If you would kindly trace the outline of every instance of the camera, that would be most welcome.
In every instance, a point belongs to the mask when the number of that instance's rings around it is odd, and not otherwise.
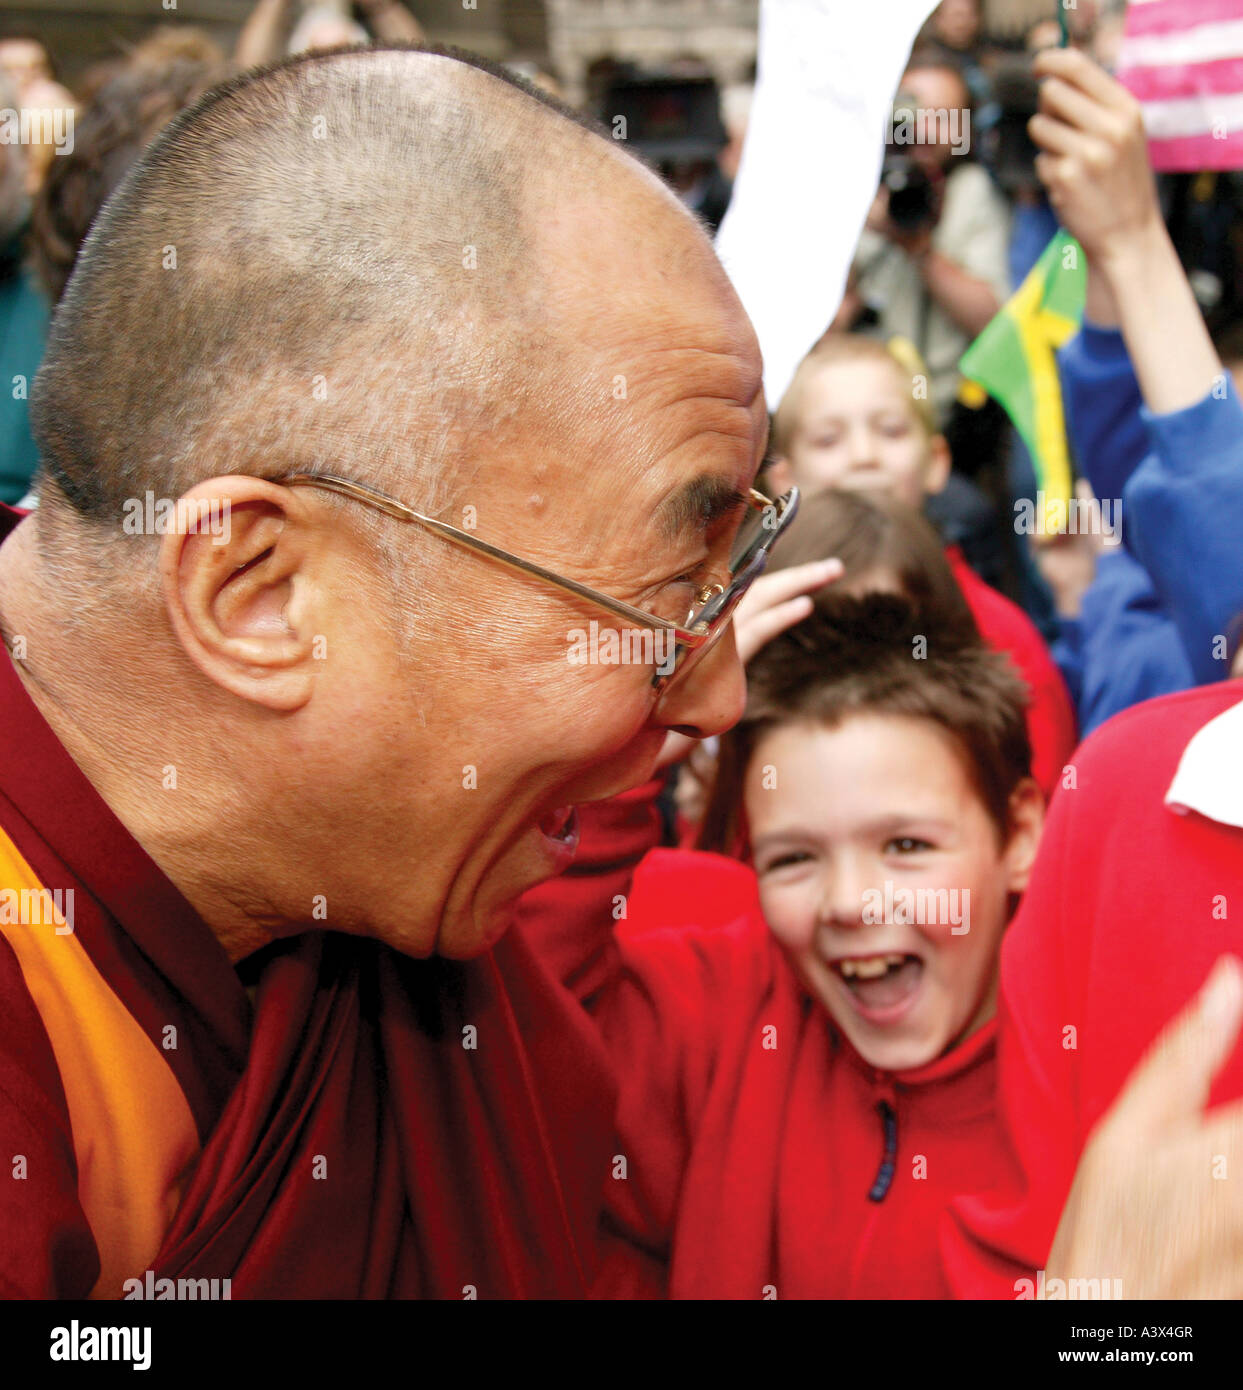
[[[939,212],[934,181],[927,170],[904,149],[917,138],[917,104],[899,92],[892,108],[882,167],[881,185],[888,190],[888,214],[891,222],[903,233],[915,233],[935,225]]]

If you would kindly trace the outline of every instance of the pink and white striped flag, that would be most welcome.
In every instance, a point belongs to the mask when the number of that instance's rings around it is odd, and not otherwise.
[[[1116,75],[1142,104],[1153,167],[1161,172],[1243,169],[1243,0],[1130,0]]]

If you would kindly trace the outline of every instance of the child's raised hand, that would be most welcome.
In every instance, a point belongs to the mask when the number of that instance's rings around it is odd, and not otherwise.
[[[1052,535],[1031,546],[1031,553],[1037,567],[1052,593],[1057,613],[1064,618],[1079,617],[1083,597],[1095,578],[1099,557],[1107,542],[1100,506],[1085,478],[1075,482],[1075,499],[1079,506],[1079,516],[1089,516],[1088,522],[1064,533]]]
[[[1149,160],[1141,108],[1133,95],[1084,54],[1074,49],[1049,49],[1036,56],[1033,70],[1041,81],[1038,113],[1029,121],[1028,131],[1041,152],[1035,160],[1036,170],[1064,227],[1080,241],[1090,259],[1101,264],[1131,239],[1161,225],[1161,216]]]
[[[1063,225],[1081,242],[1090,262],[1088,317],[1118,322],[1148,409],[1158,415],[1181,410],[1202,400],[1223,369],[1162,219],[1149,162],[1140,106],[1128,92],[1083,54],[1072,50],[1049,50],[1037,56],[1034,71],[1042,79],[1039,112],[1029,121],[1029,131],[1041,151],[1035,165]],[[1100,291],[1108,290],[1102,316]]]
[[[1243,1020],[1243,971],[1237,958],[1221,957],[1198,995],[1161,1033],[1085,1146],[1048,1261],[1047,1279],[1120,1279],[1123,1298],[1243,1298],[1243,1202],[1238,1189],[1243,1169],[1243,1101],[1204,1113],[1212,1081],[1233,1049]]]
[[[734,616],[734,626],[739,657],[745,665],[771,640],[810,614],[814,605],[811,595],[842,576],[843,566],[838,559],[828,559],[795,566],[759,577],[740,602]]]

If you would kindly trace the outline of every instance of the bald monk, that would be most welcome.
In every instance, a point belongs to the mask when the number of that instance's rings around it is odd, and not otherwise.
[[[670,729],[700,736],[723,730],[741,713],[743,678],[725,621],[748,576],[728,569],[767,431],[756,338],[696,221],[643,165],[559,107],[476,60],[427,51],[370,49],[306,57],[231,81],[177,119],[136,166],[93,228],[61,306],[32,407],[43,472],[37,513],[4,512],[0,560],[0,1011],[0,1295],[117,1298],[159,1279],[230,1279],[232,1297],[575,1297],[590,1285],[598,1198],[612,1152],[612,1084],[586,1018],[507,930],[513,899],[572,857],[572,807],[645,782]],[[686,638],[652,665],[568,661],[566,643],[593,621]]]
[[[756,339],[698,226],[652,174],[562,110],[475,61],[407,49],[310,56],[230,83],[178,118],[131,174],[94,227],[59,312],[31,412],[44,470],[36,515],[0,515],[0,994],[0,1295],[120,1298],[179,1280],[230,1280],[231,1297],[574,1296],[590,1287],[600,1193],[613,1153],[611,1082],[583,1013],[507,928],[514,899],[572,858],[572,807],[643,784],[670,730],[699,736],[725,729],[741,713],[743,682],[727,620],[754,570],[728,571],[762,449],[765,425]],[[568,661],[576,632],[618,619],[679,642],[669,662]],[[1103,1175],[1088,1169],[1058,1233],[1067,1249],[1092,1251]],[[1236,980],[1232,1005],[1211,1010],[1211,1030],[1233,1038],[1243,1006]],[[1188,1070],[1167,1066],[1149,1085],[1179,1094]]]

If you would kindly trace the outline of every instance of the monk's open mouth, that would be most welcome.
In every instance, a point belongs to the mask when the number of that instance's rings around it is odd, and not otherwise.
[[[862,1013],[883,1022],[891,1012],[898,1010],[910,1000],[922,981],[924,962],[919,956],[909,953],[890,953],[843,958],[830,962],[831,968],[843,982]]]
[[[575,806],[566,806],[549,811],[540,819],[539,826],[542,834],[554,843],[572,848],[576,847],[579,839],[579,818]]]

